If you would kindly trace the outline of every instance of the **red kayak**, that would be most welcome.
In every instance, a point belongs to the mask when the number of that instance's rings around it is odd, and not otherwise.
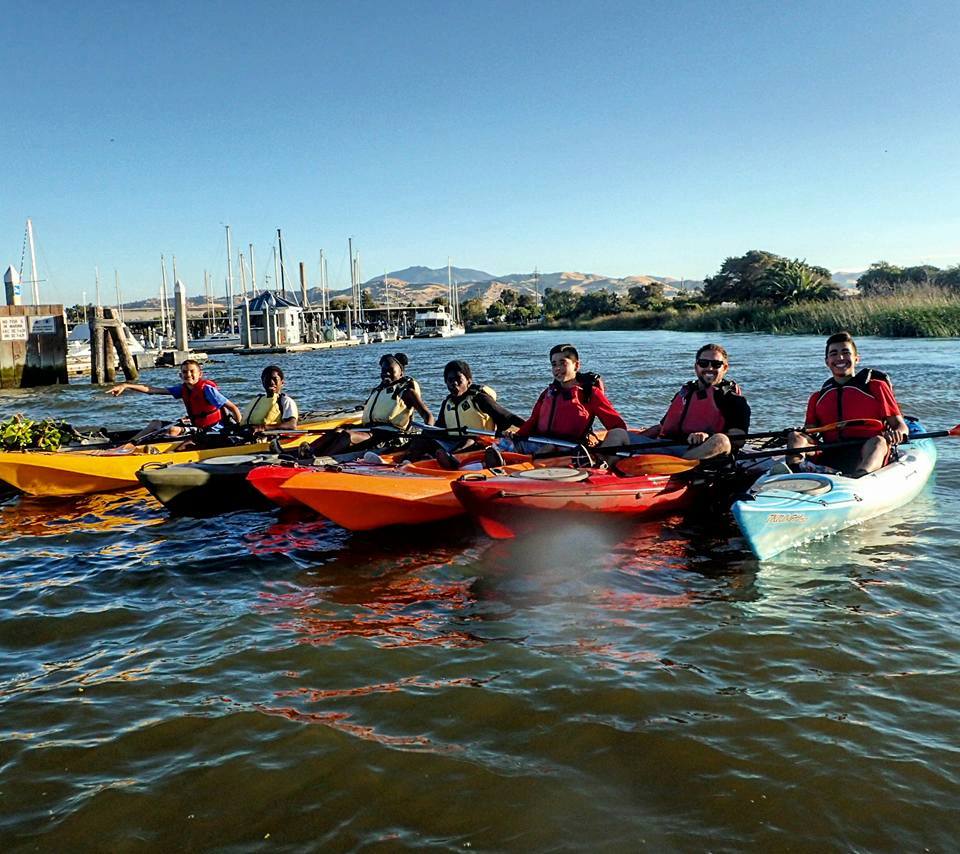
[[[606,470],[602,471],[565,468],[541,468],[494,477],[476,477],[468,475],[451,484],[455,495],[468,512],[476,518],[489,536],[500,539],[513,537],[518,529],[558,511],[578,514],[598,514],[609,517],[644,516],[667,514],[689,506],[695,494],[689,479],[666,474],[648,474],[633,476],[622,476]]]
[[[246,479],[254,488],[270,501],[281,507],[297,505],[299,502],[283,491],[280,486],[295,475],[305,471],[313,470],[311,466],[292,464],[264,465],[255,467],[247,475]]]

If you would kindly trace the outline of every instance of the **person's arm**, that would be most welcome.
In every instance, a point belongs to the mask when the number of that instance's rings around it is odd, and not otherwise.
[[[238,425],[242,423],[243,417],[241,412],[235,404],[228,400],[226,400],[221,409],[226,409],[232,418],[234,423]]]
[[[229,413],[235,424],[243,424],[243,415],[237,406],[229,400],[214,386],[210,385],[206,385],[203,390],[204,398],[210,405]]]
[[[804,422],[804,430],[820,426],[816,413],[816,403],[817,393],[815,393],[809,398]]]
[[[501,405],[484,392],[479,392],[475,398],[476,404],[478,409],[488,415],[493,419],[497,432],[501,433],[510,427],[518,427],[524,424],[524,420]]]
[[[539,416],[546,392],[542,392],[537,400],[529,418],[520,425],[514,434],[514,438],[519,439],[524,439],[531,435],[539,421]]]
[[[287,429],[292,430],[297,428],[299,414],[297,405],[295,401],[283,392],[282,398],[283,402],[280,413],[281,421],[276,425],[275,429]]]
[[[406,404],[417,412],[428,426],[434,425],[434,417],[423,401],[418,392],[413,388],[409,388],[404,392],[403,399]]]
[[[119,396],[128,390],[135,391],[141,393],[155,395],[172,395],[170,389],[141,384],[124,382],[112,387],[105,392],[112,396]]]
[[[626,422],[613,406],[600,387],[596,386],[593,390],[589,404],[588,410],[597,417],[607,430],[616,429],[627,429]]]
[[[898,444],[909,437],[909,428],[901,413],[900,407],[893,393],[892,388],[887,382],[875,381],[870,384],[875,387],[886,427],[884,434],[891,444]]]
[[[744,435],[749,432],[749,428],[751,416],[751,409],[745,396],[738,394],[726,396],[723,403],[722,412],[724,420],[724,432],[729,436]]]

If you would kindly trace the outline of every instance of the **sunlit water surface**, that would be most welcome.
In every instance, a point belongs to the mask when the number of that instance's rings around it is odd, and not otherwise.
[[[916,501],[894,514],[759,566],[722,514],[617,526],[557,525],[513,542],[490,542],[467,523],[353,535],[310,515],[237,514],[206,521],[171,519],[141,491],[57,501],[19,500],[0,507],[0,840],[3,850],[71,851],[436,849],[511,850],[955,850],[960,831],[958,564],[960,454],[944,439],[935,479]],[[669,333],[567,333],[632,425],[654,422],[692,368],[692,355],[704,336]],[[546,353],[558,335],[531,333],[400,344],[434,409],[442,398],[441,367],[450,358],[466,358],[508,407],[526,413],[549,378]],[[806,397],[825,377],[819,337],[724,336],[737,378],[753,402],[755,428],[772,429],[801,422]],[[957,389],[943,368],[955,361],[957,341],[862,340],[865,361],[891,372],[903,407],[933,429],[960,421]],[[377,380],[381,346],[278,358],[301,408],[325,409],[358,402]],[[2,396],[3,409],[117,426],[180,413],[175,402],[129,395],[115,401],[83,384]],[[263,360],[223,356],[206,369],[233,400],[252,398]],[[145,381],[169,385],[175,375],[156,370]]]

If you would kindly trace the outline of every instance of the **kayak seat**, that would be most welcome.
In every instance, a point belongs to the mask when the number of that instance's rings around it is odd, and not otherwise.
[[[770,491],[786,491],[800,493],[806,495],[818,495],[832,490],[832,484],[827,478],[807,475],[802,477],[788,475],[786,476],[773,478],[755,487],[754,493],[758,494]]]
[[[579,482],[585,480],[590,476],[590,472],[578,469],[555,467],[545,467],[512,473],[510,477],[544,481]]]

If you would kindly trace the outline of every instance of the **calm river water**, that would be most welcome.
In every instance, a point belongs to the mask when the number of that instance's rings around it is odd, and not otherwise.
[[[0,507],[0,843],[3,851],[313,851],[422,849],[496,851],[955,850],[960,833],[960,593],[960,450],[947,438],[931,486],[903,511],[758,566],[726,517],[675,519],[617,528],[554,527],[538,536],[495,544],[466,524],[354,536],[321,520],[249,513],[203,521],[171,519],[142,491],[57,501],[18,500]],[[700,334],[619,332],[485,335],[279,358],[302,409],[357,403],[378,379],[377,358],[389,349],[403,348],[434,409],[442,397],[441,369],[446,360],[463,356],[509,407],[526,413],[549,378],[546,350],[563,338],[575,342],[631,425],[655,422],[678,385],[690,377]],[[780,428],[801,422],[807,395],[825,379],[821,338],[726,335],[732,371],[752,400],[756,429]],[[862,339],[864,362],[890,372],[904,408],[934,430],[960,422],[960,393],[949,378],[958,342]],[[176,402],[130,394],[117,401],[84,385],[0,396],[1,409],[123,427],[181,413]],[[206,369],[234,401],[251,399],[265,360],[223,356]],[[146,382],[170,385],[173,371],[151,370]]]

